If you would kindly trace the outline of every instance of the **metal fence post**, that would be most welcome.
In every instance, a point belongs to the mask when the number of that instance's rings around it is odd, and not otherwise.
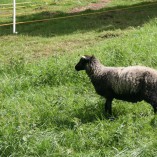
[[[13,0],[13,34],[17,34],[16,29],[16,0]]]

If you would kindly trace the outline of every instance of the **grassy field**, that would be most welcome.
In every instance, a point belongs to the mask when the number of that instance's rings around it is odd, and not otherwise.
[[[154,115],[151,106],[143,101],[136,104],[115,100],[113,102],[113,116],[116,118],[112,121],[103,116],[103,107],[105,100],[96,94],[88,78],[84,72],[77,73],[74,68],[81,55],[88,54],[93,54],[98,58],[107,66],[116,66],[143,65],[152,67],[157,69],[157,1],[153,0],[111,0],[107,6],[99,11],[105,11],[101,14],[93,14],[89,16],[79,16],[71,18],[53,20],[41,23],[25,24],[17,25],[18,35],[12,35],[12,26],[0,27],[0,133],[0,156],[3,157],[67,157],[147,157],[153,157],[157,156],[157,116]],[[24,21],[38,19],[76,15],[69,12],[72,8],[79,6],[85,6],[91,2],[96,4],[97,0],[79,0],[74,2],[71,0],[59,1],[61,0],[48,1],[44,0],[39,2],[43,7],[35,13],[31,14],[29,12],[34,11],[34,7],[28,5],[28,14],[22,9],[17,12],[25,12],[26,15],[18,16],[16,21]],[[12,22],[10,18],[0,18],[0,24]],[[5,0],[1,0],[1,3],[10,3],[13,1]],[[93,13],[98,11],[87,10],[84,13]],[[81,15],[82,13],[77,13],[77,15]],[[23,2],[21,0],[16,2]]]

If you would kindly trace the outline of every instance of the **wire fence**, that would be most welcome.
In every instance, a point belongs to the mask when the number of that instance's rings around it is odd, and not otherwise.
[[[16,3],[16,5],[21,4],[29,4],[33,2],[23,2],[21,3]],[[1,4],[0,6],[9,6],[14,4],[12,3],[8,4]]]
[[[62,19],[75,18],[73,17],[88,16],[93,15],[106,13],[109,12],[113,12],[127,10],[133,8],[137,8],[150,6],[157,5],[157,1],[155,4],[155,2],[153,3],[140,5],[127,7],[126,8],[122,8],[111,10],[102,11],[98,11],[90,13],[86,13],[70,15],[61,17],[57,17],[49,18],[39,19],[28,21],[22,21],[16,22],[16,25],[23,24],[27,24],[39,22],[44,22],[52,20]],[[39,4],[31,2],[25,2],[21,3],[16,3],[17,7],[17,9],[26,8],[26,9],[30,7],[32,8],[35,7],[41,7],[42,5],[41,3]],[[12,4],[1,4],[0,10],[6,10],[4,9],[8,10],[6,9],[10,10],[14,8],[9,6],[14,5]],[[0,11],[0,17],[8,17],[8,18],[14,14],[9,12],[3,12],[5,13],[4,15],[2,11],[1,13]],[[23,16],[24,15],[37,13],[37,11],[32,11],[34,12],[24,13],[18,13],[15,15],[19,16]],[[1,22],[0,27],[5,26],[10,26],[14,24],[12,23],[2,23]],[[39,10],[38,13],[40,12]]]
[[[39,2],[41,3],[37,2],[39,3],[35,2],[22,2],[20,3],[16,3],[16,9],[20,9],[19,10],[22,8],[26,8],[30,7],[30,8],[42,6],[44,3]],[[11,11],[12,8],[13,10],[13,3],[9,3],[11,4],[0,4],[0,16],[1,18],[1,14],[4,13],[1,11],[6,10]]]
[[[8,17],[12,15],[12,11],[14,7],[13,8],[13,4],[0,4],[0,17],[7,17],[8,15]],[[39,4],[31,2],[24,2],[22,3],[16,3],[16,10],[17,10],[21,11],[19,10],[24,9],[31,8],[32,9],[37,7],[41,7],[42,5],[43,4]],[[17,15],[22,15],[22,13],[19,13],[15,15],[19,16]],[[32,13],[34,13],[33,11]]]

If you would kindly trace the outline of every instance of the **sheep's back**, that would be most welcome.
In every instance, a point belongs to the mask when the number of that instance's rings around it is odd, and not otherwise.
[[[157,71],[153,69],[147,67],[139,66],[132,66],[123,68],[118,68],[114,71],[116,71],[112,77],[110,74],[109,79],[112,83],[112,87],[113,91],[117,94],[127,94],[138,93],[139,91],[144,89],[146,85],[150,87],[147,88],[151,88],[151,86],[155,88],[157,87]]]

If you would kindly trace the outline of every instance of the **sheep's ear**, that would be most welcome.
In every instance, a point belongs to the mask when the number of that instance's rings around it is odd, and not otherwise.
[[[87,61],[89,61],[91,58],[91,56],[90,56],[84,55],[86,56],[82,56],[81,58]]]

